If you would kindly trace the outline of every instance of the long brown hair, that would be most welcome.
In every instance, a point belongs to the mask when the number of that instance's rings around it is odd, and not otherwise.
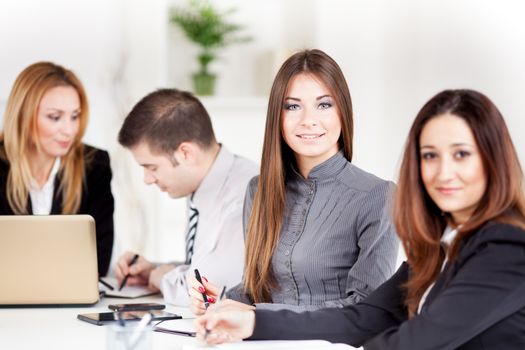
[[[444,259],[444,253],[440,246],[441,236],[447,224],[448,216],[439,209],[425,190],[420,173],[420,137],[422,130],[428,121],[443,114],[451,114],[463,119],[469,126],[474,136],[482,161],[487,180],[487,188],[472,216],[462,226],[450,249],[449,259],[454,260],[457,256],[459,245],[489,220],[507,223],[525,228],[525,197],[523,187],[523,174],[519,160],[504,120],[498,109],[489,98],[478,92],[470,90],[446,90],[436,95],[425,104],[416,117],[409,133],[401,166],[394,209],[394,222],[407,256],[412,273],[408,282],[406,302],[410,316],[414,315],[423,293],[435,279],[439,272]]]
[[[328,87],[334,97],[335,103],[339,109],[342,129],[338,145],[349,162],[352,158],[353,120],[351,99],[349,89],[341,69],[334,60],[321,50],[304,50],[293,55],[285,61],[275,77],[269,99],[259,180],[247,229],[245,270],[244,277],[244,289],[254,302],[271,302],[271,289],[276,287],[276,282],[271,263],[274,250],[278,241],[285,212],[285,180],[294,160],[292,151],[283,139],[281,129],[282,124],[281,117],[285,95],[289,83],[294,76],[303,73],[307,73],[313,75]]]
[[[5,152],[4,156],[10,165],[7,183],[7,198],[10,206],[15,214],[27,214],[28,200],[28,195],[32,177],[28,157],[28,151],[32,148],[41,149],[38,136],[37,118],[38,108],[43,97],[49,89],[60,86],[71,86],[77,91],[80,101],[80,123],[79,130],[68,153],[61,160],[61,165],[59,171],[61,182],[58,190],[63,192],[63,214],[75,214],[80,205],[84,175],[84,148],[81,141],[87,125],[88,117],[88,107],[87,98],[83,86],[73,72],[51,62],[39,62],[29,66],[22,71],[16,79],[7,102],[4,118],[4,128],[0,138],[4,144]]]

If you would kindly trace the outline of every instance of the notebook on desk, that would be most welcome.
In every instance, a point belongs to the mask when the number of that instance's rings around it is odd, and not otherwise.
[[[0,216],[0,293],[0,307],[39,306],[74,306],[91,305],[99,301],[96,237],[94,219],[88,215],[52,215],[46,216],[30,215]]]
[[[133,299],[160,294],[160,291],[153,291],[149,289],[145,286],[131,286],[127,285],[120,291],[118,287],[119,285],[114,277],[103,277],[99,279],[99,289],[105,297],[114,298],[118,298]]]

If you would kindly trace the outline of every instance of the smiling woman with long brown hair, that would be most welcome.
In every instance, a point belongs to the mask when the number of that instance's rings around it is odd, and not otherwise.
[[[245,213],[246,244],[244,278],[241,284],[227,293],[229,299],[225,303],[243,308],[276,309],[312,310],[327,307],[341,307],[359,302],[394,273],[399,243],[388,210],[394,185],[363,170],[351,163],[353,151],[353,119],[351,97],[345,78],[339,66],[330,56],[319,50],[304,50],[293,55],[285,61],[276,76],[270,93],[260,174],[249,183],[244,209]],[[205,312],[200,287],[215,301],[221,289],[206,280],[203,286],[195,280],[191,289],[193,310],[197,314]]]
[[[80,81],[72,71],[50,62],[39,62],[29,66],[20,73],[14,84],[7,102],[2,133],[0,135],[0,215],[9,215],[88,214],[94,217],[96,224],[98,263],[99,275],[105,275],[109,267],[113,242],[113,215],[114,203],[110,185],[112,175],[110,167],[108,153],[82,143],[82,139],[88,123],[88,106],[86,94]]]
[[[490,349],[525,349],[525,199],[522,170],[505,122],[495,105],[483,94],[470,90],[446,90],[433,97],[419,112],[410,130],[401,167],[394,213],[395,223],[408,257],[408,263],[404,263],[394,276],[361,302],[341,309],[328,309],[301,313],[261,310],[252,311],[223,308],[199,318],[196,325],[210,343],[217,343],[250,337],[254,339],[325,339],[373,349],[393,350],[400,349],[458,349],[467,350]]]

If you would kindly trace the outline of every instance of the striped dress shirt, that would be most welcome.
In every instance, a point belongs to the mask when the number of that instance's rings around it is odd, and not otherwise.
[[[272,265],[279,287],[272,291],[272,303],[257,304],[257,308],[273,309],[312,310],[325,307],[341,307],[359,302],[392,275],[395,269],[399,242],[390,217],[389,204],[394,185],[360,169],[346,160],[341,151],[313,169],[306,180],[294,169],[286,179],[286,212],[279,240],[273,256]],[[256,176],[249,184],[244,207],[244,227],[246,228],[258,180]],[[252,302],[242,291],[242,285],[238,285],[227,294],[230,298],[247,303]]]

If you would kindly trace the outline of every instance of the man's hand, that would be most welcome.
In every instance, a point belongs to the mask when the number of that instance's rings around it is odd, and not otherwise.
[[[120,284],[126,275],[130,275],[127,281],[127,285],[142,285],[147,286],[149,282],[149,277],[151,272],[155,267],[153,264],[141,256],[140,255],[138,259],[133,265],[129,265],[135,254],[134,252],[127,251],[120,257],[115,268],[115,275],[118,282]]]

